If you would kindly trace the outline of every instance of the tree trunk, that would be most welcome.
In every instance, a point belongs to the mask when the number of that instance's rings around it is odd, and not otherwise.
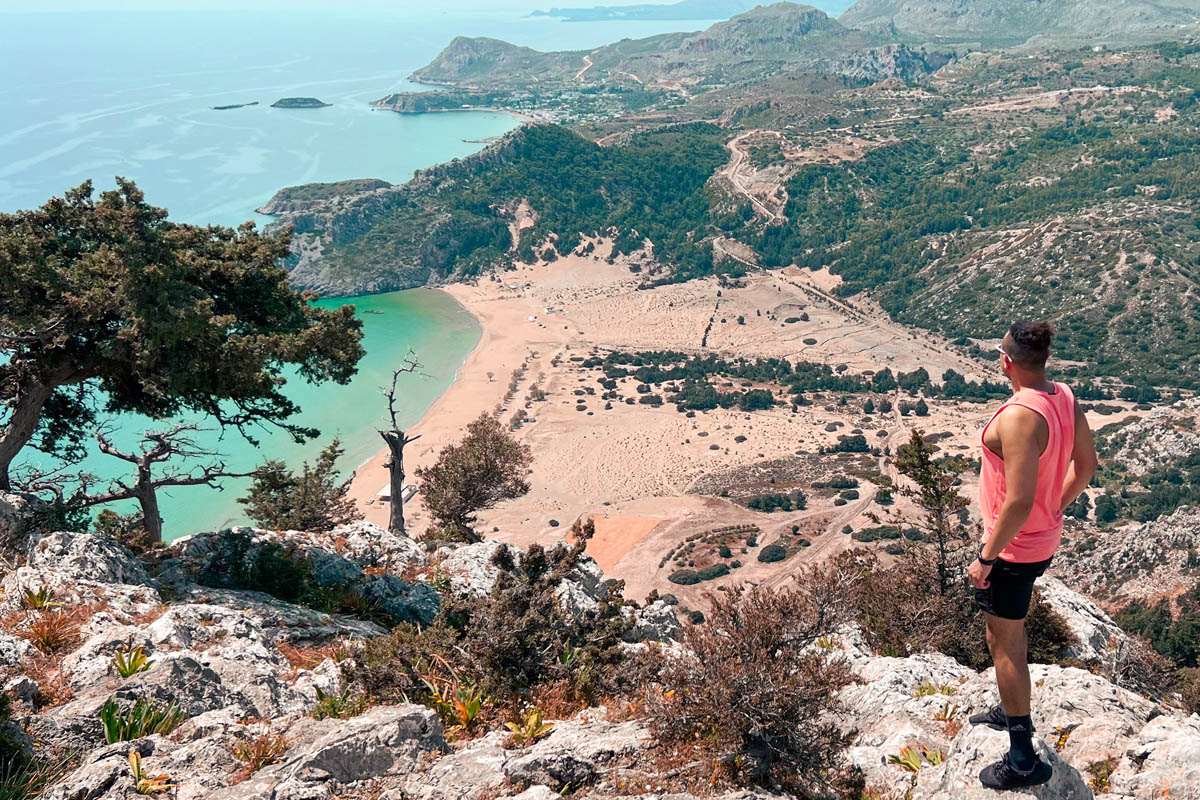
[[[0,435],[0,490],[7,491],[11,489],[10,474],[11,464],[22,449],[29,443],[37,429],[42,409],[53,393],[54,387],[35,380],[30,380],[20,385],[12,413],[7,426]]]
[[[148,535],[150,543],[159,543],[163,541],[162,535],[163,521],[161,517],[155,488],[147,472],[144,477],[140,476],[135,495],[140,505],[143,518],[143,526]]]
[[[403,450],[408,441],[402,431],[392,430],[379,432],[388,446],[390,454],[389,460],[386,465],[389,471],[391,504],[388,530],[394,533],[406,534],[403,506],[403,492],[405,475],[403,461]]]

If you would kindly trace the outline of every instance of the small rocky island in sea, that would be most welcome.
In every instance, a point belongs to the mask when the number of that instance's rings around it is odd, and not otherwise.
[[[229,110],[259,105],[259,101],[252,101],[247,103],[234,104],[214,106],[211,110]]]
[[[283,98],[273,103],[271,107],[276,108],[322,108],[331,105],[312,97],[294,97],[290,98]]]

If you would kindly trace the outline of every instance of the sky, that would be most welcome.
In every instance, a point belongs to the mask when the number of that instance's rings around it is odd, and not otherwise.
[[[182,10],[217,10],[240,9],[247,10],[352,9],[383,9],[396,12],[411,11],[429,11],[430,0],[0,0],[0,12],[61,11]],[[444,11],[473,11],[491,9],[507,9],[522,11],[558,6],[565,7],[603,5],[623,5],[647,0],[531,0],[438,0],[437,7]]]

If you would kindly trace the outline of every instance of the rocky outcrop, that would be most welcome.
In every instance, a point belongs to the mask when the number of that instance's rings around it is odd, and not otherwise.
[[[236,584],[212,587],[196,580],[242,573],[263,552],[283,553],[319,586],[404,583],[412,609],[435,582],[445,591],[478,597],[490,591],[505,570],[518,570],[527,553],[490,541],[429,554],[416,543],[362,523],[323,533],[242,529],[194,536],[171,545],[148,565],[115,543],[84,534],[53,533],[31,539],[24,565],[5,576],[0,616],[11,629],[0,632],[0,675],[18,703],[19,724],[43,747],[82,753],[78,766],[44,795],[49,800],[132,800],[136,795],[128,755],[136,749],[148,775],[169,775],[180,800],[328,800],[371,793],[383,800],[445,800],[482,797],[535,800],[558,797],[563,790],[593,798],[629,797],[630,781],[662,770],[647,720],[621,718],[598,706],[555,721],[547,734],[522,746],[503,730],[454,741],[433,709],[407,703],[369,706],[361,714],[317,719],[309,714],[320,701],[343,696],[343,675],[329,648],[294,665],[287,650],[385,634],[380,624],[303,607]],[[996,703],[994,679],[936,653],[891,659],[870,653],[853,627],[828,638],[829,657],[847,660],[859,681],[842,690],[836,722],[855,737],[847,756],[874,788],[900,796],[1000,800],[1022,797],[979,789],[976,774],[1008,747],[1004,733],[965,726],[966,716]],[[1039,665],[1033,668],[1038,749],[1055,768],[1054,779],[1036,795],[1044,800],[1091,798],[1094,775],[1106,773],[1112,798],[1157,798],[1166,787],[1173,797],[1200,796],[1200,716],[1184,716],[1083,670]],[[110,744],[105,741],[99,709],[111,699],[126,708],[136,700],[178,708],[185,721],[173,731]],[[1102,654],[1117,633],[1104,613],[1058,581],[1047,581],[1042,597],[1065,617],[1080,641],[1079,658]],[[567,614],[589,614],[611,587],[594,562],[584,557],[560,587],[558,599]],[[640,608],[628,607],[631,642],[672,641],[680,628],[669,597]],[[56,673],[27,669],[41,660],[28,632],[33,620],[63,614],[78,626],[55,655]],[[140,646],[150,667],[123,677],[115,670],[114,653]],[[889,760],[909,746],[925,753],[915,774]],[[244,753],[272,741],[278,751],[251,770]],[[22,590],[43,587],[52,606],[29,609]],[[772,800],[767,792],[726,792],[722,800]],[[692,800],[694,794],[640,794],[646,800]]]
[[[1102,600],[1112,607],[1118,608],[1133,600],[1154,600],[1192,588],[1200,577],[1200,508],[1184,507],[1154,521],[1143,523],[1128,523],[1115,528],[1099,528],[1091,523],[1074,523],[1069,526],[1061,554],[1055,561],[1052,572],[1077,591]]]
[[[1169,405],[1156,408],[1146,415],[1103,436],[1101,444],[1104,450],[1112,452],[1115,461],[1124,465],[1130,475],[1141,476],[1153,469],[1170,465],[1190,456],[1200,450],[1200,433],[1195,429],[1200,417],[1200,398],[1192,398]]]

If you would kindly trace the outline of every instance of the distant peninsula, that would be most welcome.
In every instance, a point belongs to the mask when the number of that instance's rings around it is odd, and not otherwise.
[[[283,98],[273,103],[271,107],[276,108],[298,109],[303,108],[320,108],[327,107],[331,105],[312,97],[292,97],[290,98]]]
[[[211,110],[228,110],[246,107],[259,105],[259,101],[253,101],[246,103],[213,106]]]
[[[644,4],[621,6],[598,6],[587,8],[552,8],[547,11],[534,11],[531,16],[546,16],[560,18],[566,21],[639,20],[716,20],[725,19],[750,10],[761,4],[760,0],[682,0],[671,4]]]

